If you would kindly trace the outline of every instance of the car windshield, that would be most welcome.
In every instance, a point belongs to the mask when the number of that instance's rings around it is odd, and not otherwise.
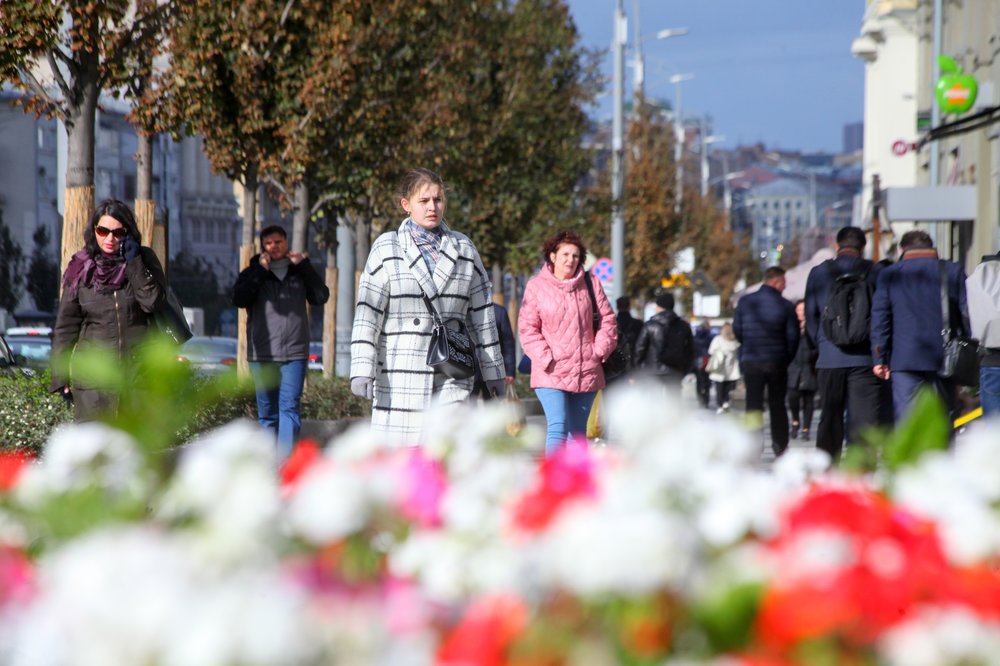
[[[47,364],[51,354],[51,341],[47,337],[29,336],[8,336],[6,339],[14,355],[24,357],[27,363],[34,365],[39,364]]]
[[[236,355],[236,341],[195,337],[186,342],[182,348],[184,355],[191,355],[215,357],[231,357]]]

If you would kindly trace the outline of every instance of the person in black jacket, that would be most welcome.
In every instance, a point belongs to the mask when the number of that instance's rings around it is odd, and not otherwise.
[[[693,359],[693,335],[689,324],[673,311],[675,301],[673,295],[668,292],[664,292],[656,296],[656,314],[644,323],[636,343],[636,365],[643,372],[655,378],[669,388],[679,392],[683,378],[690,369]]]
[[[234,286],[233,301],[236,306],[247,310],[247,346],[251,372],[255,383],[259,423],[277,437],[279,462],[284,460],[291,452],[301,427],[299,408],[309,356],[310,329],[306,304],[321,306],[329,299],[329,290],[304,253],[290,252],[285,229],[273,224],[260,232],[262,252],[250,260],[250,265],[240,273]]]
[[[616,317],[619,338],[623,338],[627,342],[628,346],[629,359],[631,367],[636,366],[636,358],[635,353],[636,347],[636,343],[643,326],[643,322],[633,317],[630,310],[631,306],[631,299],[627,296],[621,296],[616,301],[617,312]]]
[[[800,339],[796,354],[788,368],[788,380],[787,403],[791,418],[791,439],[796,438],[801,431],[801,440],[808,440],[810,435],[817,384],[816,362],[817,350],[805,328],[805,300],[799,300],[795,305],[795,312],[800,324]]]
[[[97,205],[83,234],[84,247],[72,256],[63,276],[63,290],[53,331],[52,359],[59,359],[87,346],[99,346],[114,352],[121,363],[129,363],[136,347],[147,335],[152,315],[161,305],[165,297],[166,281],[159,259],[150,248],[141,246],[141,236],[131,209],[122,201],[108,198]],[[76,420],[91,420],[102,414],[115,413],[118,407],[118,395],[95,386],[86,379],[68,372],[57,362],[52,369],[51,391],[73,401]]]
[[[787,449],[789,435],[788,416],[784,405],[787,389],[787,369],[798,348],[800,334],[798,321],[792,304],[782,296],[785,286],[785,270],[773,265],[765,271],[763,284],[756,292],[743,296],[738,303],[733,321],[734,332],[741,343],[740,360],[746,391],[746,409],[748,420],[763,422],[764,397],[766,392],[769,411],[772,446],[775,454],[780,456]]]

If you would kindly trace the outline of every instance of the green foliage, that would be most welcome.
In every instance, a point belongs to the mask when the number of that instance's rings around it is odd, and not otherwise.
[[[44,226],[37,228],[33,235],[33,241],[34,245],[30,259],[27,275],[27,290],[32,297],[37,308],[43,311],[54,312],[59,293],[59,265],[49,252],[49,245],[51,240],[48,229]]]
[[[72,420],[72,410],[66,402],[48,390],[50,374],[46,371],[27,376],[18,373],[0,374],[0,450],[25,450],[38,453],[53,429],[58,425]]]
[[[90,383],[122,395],[118,414],[106,416],[104,420],[134,436],[152,459],[160,460],[159,454],[189,440],[198,434],[222,426],[237,418],[256,419],[256,404],[252,382],[238,380],[235,372],[209,377],[196,376],[186,364],[176,362],[176,349],[169,341],[156,339],[141,350],[133,366],[125,367],[108,350],[90,349],[76,354],[71,362],[74,376],[87,376]],[[39,452],[54,428],[73,419],[72,409],[58,396],[48,392],[50,377],[48,371],[32,376],[0,375],[0,449],[24,449]],[[319,373],[309,375],[301,406],[301,416],[305,419],[330,420],[368,417],[372,403],[350,393],[349,380],[345,378],[324,379]],[[67,363],[65,359],[55,359],[56,364]]]
[[[23,267],[24,262],[22,248],[11,235],[10,229],[5,223],[0,210],[0,307],[14,313],[23,293],[24,278]]]
[[[749,582],[725,588],[713,598],[704,600],[693,608],[693,616],[704,631],[713,649],[721,653],[732,652],[750,643],[753,624],[759,608],[762,591],[762,584]]]

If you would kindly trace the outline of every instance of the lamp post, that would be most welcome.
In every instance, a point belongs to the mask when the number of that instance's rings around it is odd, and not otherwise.
[[[623,8],[623,0],[617,0],[614,16],[612,49],[613,55],[613,103],[611,203],[612,207],[611,236],[612,263],[613,267],[612,296],[614,300],[624,294],[624,278],[625,274],[624,255],[624,215],[622,197],[624,176],[623,171],[623,155],[624,53],[627,36],[627,26]]]
[[[702,117],[701,124],[701,185],[701,196],[705,197],[708,192],[709,171],[708,154],[708,146],[713,143],[717,143],[725,140],[725,137],[720,135],[707,135],[707,131],[705,119],[706,118]]]
[[[670,82],[676,85],[676,95],[674,119],[675,131],[675,167],[676,173],[674,214],[680,214],[683,197],[683,153],[685,136],[683,125],[681,83],[694,79],[694,74],[677,74],[670,77]]]

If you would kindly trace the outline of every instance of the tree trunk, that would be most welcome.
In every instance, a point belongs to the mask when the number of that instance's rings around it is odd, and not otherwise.
[[[250,259],[255,253],[254,241],[256,222],[256,197],[258,186],[257,180],[258,168],[256,164],[249,164],[244,175],[243,208],[244,213],[239,269],[241,271],[249,266]],[[245,378],[249,376],[246,329],[247,323],[247,310],[239,307],[238,311],[237,336],[238,340],[237,355],[237,367],[239,376]]]
[[[64,121],[67,133],[67,157],[64,200],[65,204],[62,236],[60,273],[64,272],[72,255],[83,246],[83,234],[94,208],[94,165],[95,125],[98,94],[98,78],[96,53],[92,62],[85,62],[79,73],[74,86],[78,93],[75,105],[68,101]]]
[[[303,253],[308,251],[307,238],[309,215],[310,210],[308,189],[305,183],[301,181],[295,184],[294,195],[294,205],[293,224],[291,244],[291,251]]]
[[[136,221],[144,244],[155,249],[154,238],[155,214],[155,202],[152,195],[152,179],[153,141],[152,136],[139,131],[137,151],[135,155],[136,165],[136,182],[137,186],[135,204]],[[166,258],[158,254],[158,258],[166,271]]]

